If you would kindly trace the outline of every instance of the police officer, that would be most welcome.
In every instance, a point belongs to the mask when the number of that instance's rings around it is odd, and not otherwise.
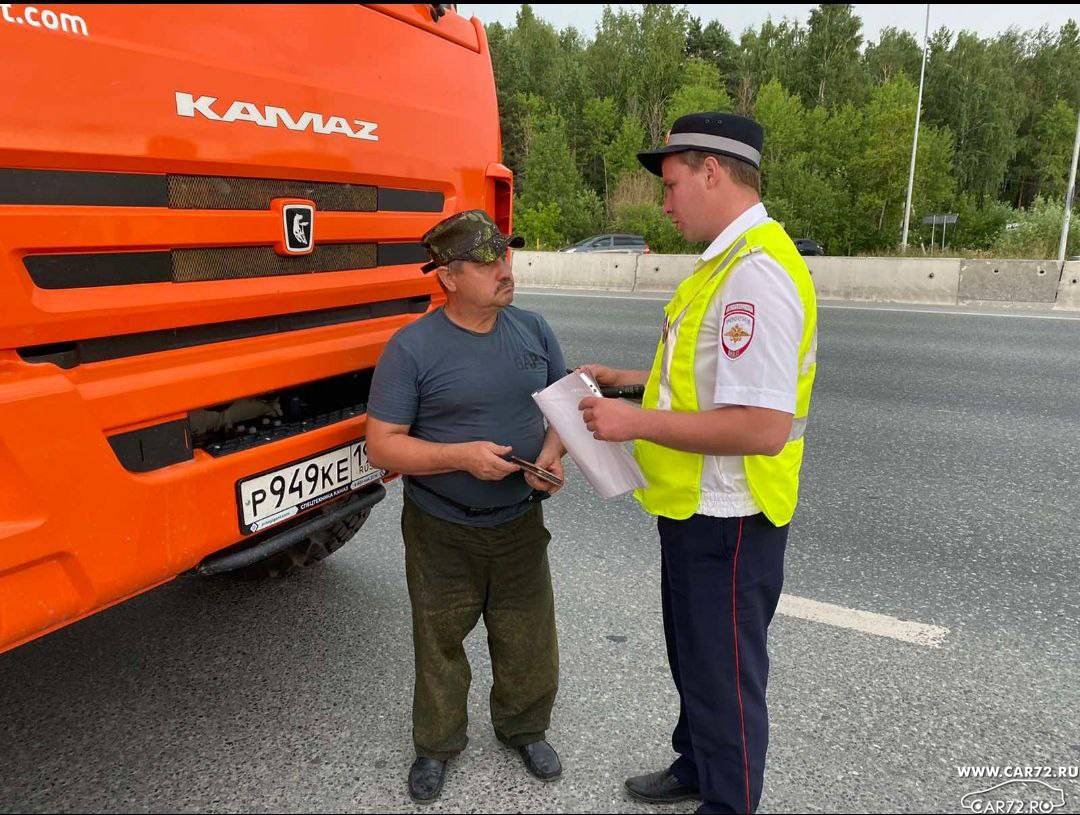
[[[636,440],[635,451],[648,485],[635,496],[646,512],[657,516],[661,545],[661,597],[669,663],[680,700],[680,714],[671,739],[678,758],[666,769],[626,780],[626,787],[633,797],[658,804],[699,797],[702,812],[755,812],[761,795],[768,737],[766,634],[781,592],[788,527],[796,504],[805,425],[816,364],[816,298],[808,269],[785,230],[769,217],[760,199],[761,127],[749,118],[725,113],[699,113],[677,119],[664,146],[637,154],[645,168],[664,179],[664,210],[689,242],[710,242],[690,276],[681,283],[665,310],[663,331],[650,372],[617,370],[598,365],[586,366],[601,386],[646,384],[642,408],[614,399],[587,398],[580,403],[584,419],[597,438],[613,441]]]
[[[490,698],[491,719],[498,739],[519,752],[529,773],[547,782],[560,776],[563,767],[545,737],[558,685],[558,651],[547,547],[550,539],[537,496],[558,489],[506,460],[511,453],[562,477],[562,447],[530,395],[566,375],[562,351],[542,316],[512,307],[514,285],[506,247],[520,245],[520,238],[503,235],[485,211],[472,209],[443,220],[422,237],[431,259],[422,270],[436,272],[448,302],[397,332],[387,346],[375,370],[368,407],[367,452],[373,464],[405,475],[402,523],[415,655],[413,738],[417,756],[409,772],[408,789],[414,801],[433,801],[442,789],[447,763],[467,745],[467,701],[471,672],[462,642],[482,616],[485,622],[494,680]]]

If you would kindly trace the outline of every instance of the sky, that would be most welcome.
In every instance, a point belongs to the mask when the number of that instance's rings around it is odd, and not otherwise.
[[[1080,5],[1074,4],[930,4],[930,32],[943,25],[954,31],[971,29],[985,38],[1014,27],[1023,30],[1036,29],[1047,23],[1055,30],[1070,18],[1080,20]],[[767,19],[795,18],[805,23],[816,4],[685,4],[691,14],[705,21],[718,20],[736,37],[747,27],[756,28]],[[854,11],[863,21],[864,40],[876,41],[882,28],[893,26],[914,32],[921,38],[926,18],[926,4],[855,4]],[[538,16],[559,28],[572,25],[589,38],[593,36],[603,8],[602,4],[532,4]],[[494,22],[513,25],[519,4],[459,4],[459,15],[477,17],[486,24]],[[629,9],[640,4],[611,4]]]

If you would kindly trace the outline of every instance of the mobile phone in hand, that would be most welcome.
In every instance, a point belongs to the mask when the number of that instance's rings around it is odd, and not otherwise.
[[[510,455],[509,460],[519,466],[524,470],[534,475],[544,481],[560,488],[564,483],[562,479],[552,473],[516,456]]]

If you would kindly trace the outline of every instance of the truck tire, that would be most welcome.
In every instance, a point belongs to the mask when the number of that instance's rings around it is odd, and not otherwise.
[[[324,560],[347,543],[361,528],[370,514],[370,508],[346,516],[327,528],[319,530],[289,547],[249,566],[237,569],[227,573],[228,576],[240,579],[256,579],[279,578]]]

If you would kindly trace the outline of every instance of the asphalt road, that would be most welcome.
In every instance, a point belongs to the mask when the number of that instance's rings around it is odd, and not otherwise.
[[[771,628],[771,741],[762,811],[913,812],[961,811],[962,796],[998,783],[957,778],[961,765],[1080,765],[1080,420],[1080,320],[825,306],[801,504],[789,539],[785,593],[802,598],[948,629],[936,648],[782,614]],[[259,584],[186,577],[0,657],[0,811],[415,811],[403,784],[412,757],[409,720],[412,686],[410,627],[399,527],[400,488],[396,486],[355,540],[325,563],[289,580]],[[666,765],[677,702],[664,655],[659,603],[657,534],[628,498],[602,502],[572,469],[566,490],[548,505],[563,677],[550,738],[563,757],[565,776],[547,786],[526,775],[517,756],[496,742],[485,711],[490,672],[482,623],[468,641],[474,672],[469,748],[452,766],[442,798],[424,811],[653,811],[624,797],[622,778]],[[572,362],[603,361],[620,367],[645,366],[657,339],[661,302],[627,298],[562,296],[521,292],[517,303],[547,316]],[[1064,792],[1067,812],[1080,811],[1080,780],[1050,781]],[[688,803],[664,812],[692,812]]]

